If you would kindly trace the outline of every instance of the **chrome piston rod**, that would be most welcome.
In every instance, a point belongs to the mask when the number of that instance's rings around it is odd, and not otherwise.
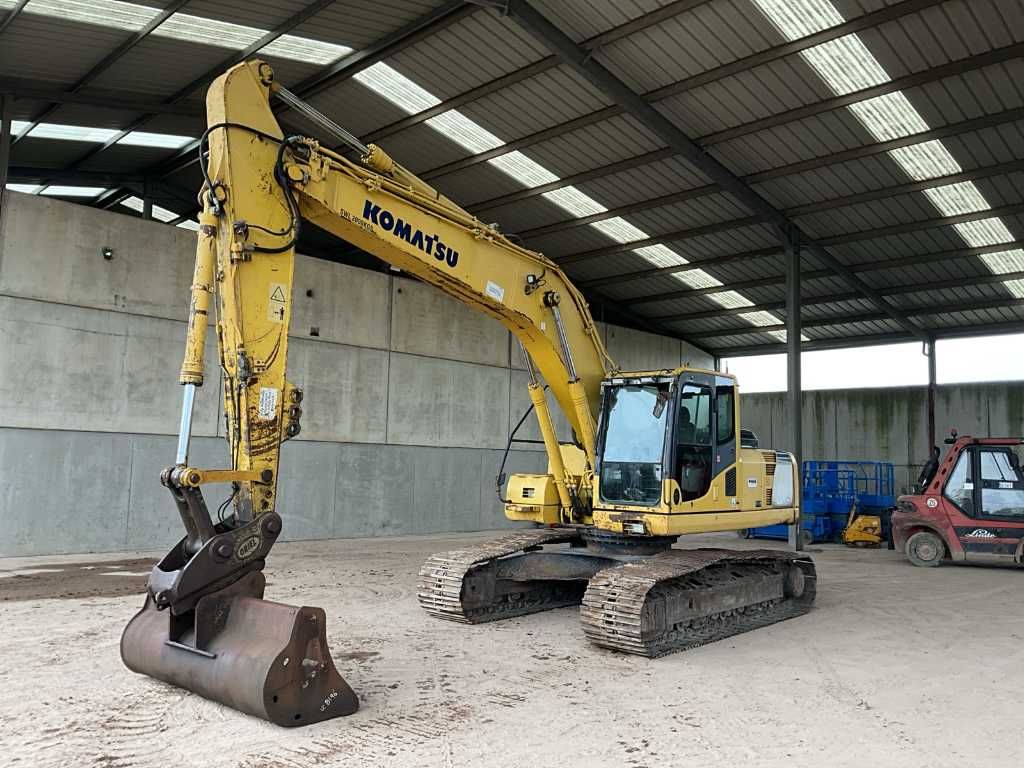
[[[282,86],[278,85],[274,92],[282,101],[322,129],[361,154],[366,155],[370,149],[356,137],[325,115]]]
[[[176,465],[183,465],[187,464],[196,389],[196,384],[189,383],[184,385],[183,398],[176,459]]]

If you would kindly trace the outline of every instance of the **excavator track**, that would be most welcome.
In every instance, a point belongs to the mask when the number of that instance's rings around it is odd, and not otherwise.
[[[591,580],[582,602],[581,620],[586,637],[598,646],[653,658],[699,646],[804,614],[810,609],[816,595],[816,573],[812,559],[791,553],[769,550],[736,551],[712,549],[673,550],[599,572]]]
[[[487,568],[500,558],[532,550],[543,545],[582,541],[578,531],[569,527],[523,531],[472,547],[432,555],[420,569],[420,585],[417,595],[420,604],[428,614],[442,619],[465,623],[481,623],[524,615],[563,606],[579,604],[582,594],[580,587],[572,582],[529,582],[517,584],[513,590],[502,593],[494,589],[494,578],[488,579]]]

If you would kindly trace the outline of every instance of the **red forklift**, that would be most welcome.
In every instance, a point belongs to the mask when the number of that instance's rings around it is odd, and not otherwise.
[[[903,552],[914,565],[924,567],[938,566],[944,562],[979,562],[1024,565],[1024,478],[1020,466],[1022,438],[977,438],[959,435],[953,430],[945,443],[951,446],[942,460],[937,445],[918,479],[917,494],[899,497],[891,521],[894,548]]]

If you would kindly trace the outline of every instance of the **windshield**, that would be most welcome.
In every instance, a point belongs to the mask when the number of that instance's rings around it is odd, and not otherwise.
[[[667,383],[662,385],[622,386],[607,389],[603,449],[601,468],[601,495],[604,500],[620,503],[639,503],[649,505],[657,503],[661,496],[662,458],[668,415],[669,388]]]

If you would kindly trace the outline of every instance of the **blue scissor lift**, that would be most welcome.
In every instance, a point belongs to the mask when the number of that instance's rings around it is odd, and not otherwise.
[[[893,464],[886,462],[846,460],[827,461],[809,460],[802,463],[802,509],[805,543],[827,541],[841,541],[850,511],[854,504],[860,514],[878,514],[882,519],[884,537],[888,537],[889,512],[895,504]],[[790,526],[780,524],[751,529],[747,532],[750,537],[786,540]]]

